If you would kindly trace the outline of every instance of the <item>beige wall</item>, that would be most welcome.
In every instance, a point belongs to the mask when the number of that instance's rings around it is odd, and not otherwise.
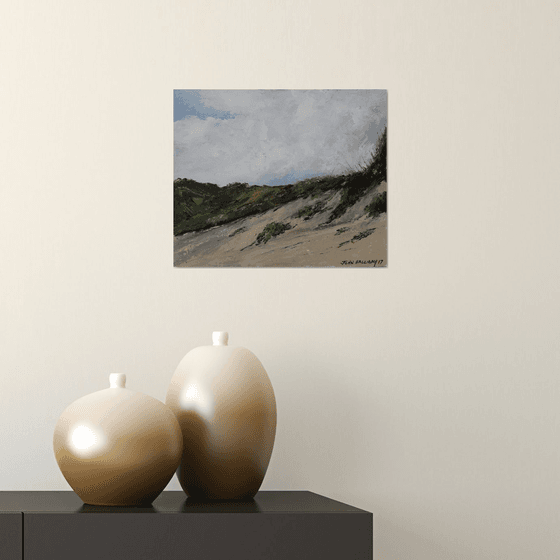
[[[169,379],[184,352],[210,341],[211,330],[229,330],[231,343],[250,347],[265,364],[275,387],[279,411],[277,441],[263,489],[307,489],[374,511],[377,560],[554,559],[560,557],[559,224],[560,189],[559,16],[557,2],[415,1],[162,1],[25,0],[0,6],[0,258],[1,490],[68,489],[51,452],[52,431],[60,412],[77,397],[105,387],[109,371],[127,372],[130,386],[164,400]],[[195,88],[386,88],[389,92],[389,269],[283,270],[172,269],[172,89]]]

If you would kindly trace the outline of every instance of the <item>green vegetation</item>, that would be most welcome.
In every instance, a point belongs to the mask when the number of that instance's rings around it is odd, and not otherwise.
[[[372,228],[361,232],[356,235],[350,240],[345,241],[339,244],[339,248],[344,245],[358,241],[367,237],[372,234],[375,230],[377,228]],[[335,234],[336,235],[339,233]]]
[[[352,244],[356,241],[358,241],[367,237],[372,234],[375,230],[377,228],[372,228],[367,230],[366,230],[354,236],[351,240]]]
[[[304,217],[304,220],[308,220],[316,214],[324,211],[324,208],[326,204],[326,201],[320,201],[315,204],[306,206],[298,211],[295,217],[298,218]]]
[[[378,194],[368,206],[366,206],[365,210],[370,217],[374,218],[382,213],[387,212],[387,192],[385,191]]]
[[[317,197],[325,192],[339,188],[343,180],[339,177],[322,177],[303,181],[296,184],[275,187],[265,186],[248,186],[238,183],[221,188],[214,184],[206,190],[206,184],[202,184],[191,181],[187,187],[176,180],[174,187],[174,235],[181,235],[187,232],[207,229],[211,227],[228,223],[246,217],[256,215],[281,206],[294,200]],[[197,206],[193,201],[193,194],[198,198],[202,196],[203,202]],[[194,189],[192,183],[197,183]]]
[[[385,127],[384,131],[378,139],[375,150],[371,154],[369,162],[360,169],[347,175],[341,199],[329,217],[328,223],[340,217],[345,213],[347,209],[353,205],[369,191],[376,186],[387,179],[386,171],[387,167],[387,128]]]
[[[340,200],[327,219],[327,224],[342,216],[346,210],[386,178],[387,128],[380,136],[368,162],[355,171],[346,174],[323,176],[303,180],[293,184],[274,187],[263,185],[250,185],[246,183],[231,183],[221,188],[211,183],[202,183],[189,179],[175,179],[174,184],[174,235],[178,236],[188,232],[203,230],[278,208],[294,200],[314,199],[328,192],[335,194],[341,192]],[[306,206],[299,211],[296,217],[307,219],[325,210],[325,202],[318,202]],[[370,203],[368,212],[386,212],[386,197],[384,205],[378,200],[374,209]]]
[[[229,233],[229,237],[232,237],[236,235],[245,231],[246,231],[246,228],[244,227],[240,227],[230,234]]]
[[[257,244],[266,244],[271,238],[279,235],[292,228],[291,224],[287,223],[273,222],[266,225],[262,232],[258,234],[256,241]]]

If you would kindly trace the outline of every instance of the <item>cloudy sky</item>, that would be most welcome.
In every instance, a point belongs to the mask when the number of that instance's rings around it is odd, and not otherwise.
[[[373,147],[379,134],[387,123],[387,90],[174,90],[174,178],[186,178],[223,185],[233,182],[274,185],[287,184],[308,177],[333,173],[347,172],[366,160]]]

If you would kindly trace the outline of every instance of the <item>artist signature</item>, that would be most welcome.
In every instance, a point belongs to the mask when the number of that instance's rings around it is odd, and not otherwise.
[[[383,259],[378,259],[374,260],[359,260],[351,261],[345,260],[341,261],[341,265],[353,265],[362,264],[373,265],[374,267],[383,265]]]

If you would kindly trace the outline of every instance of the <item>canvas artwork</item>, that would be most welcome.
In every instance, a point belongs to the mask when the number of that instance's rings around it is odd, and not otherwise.
[[[174,96],[174,267],[387,267],[387,90],[188,90],[176,89]]]

